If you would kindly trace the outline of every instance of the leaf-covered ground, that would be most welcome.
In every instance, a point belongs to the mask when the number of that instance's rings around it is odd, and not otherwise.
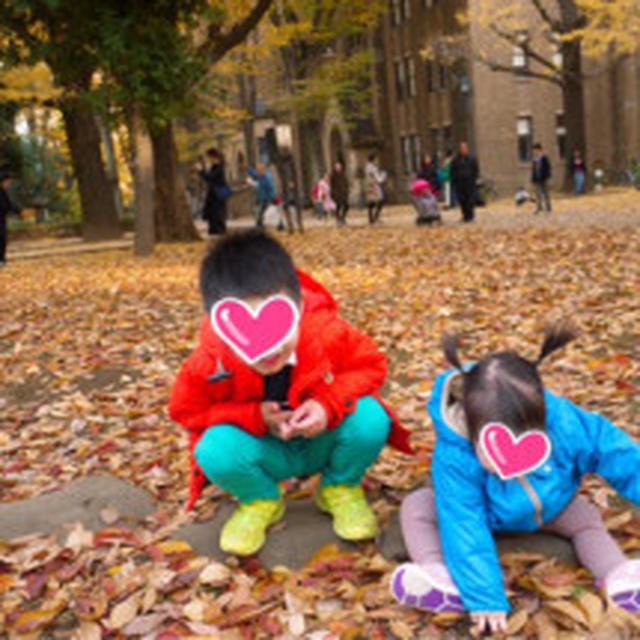
[[[302,571],[266,570],[255,560],[218,564],[197,556],[186,544],[165,539],[186,518],[181,510],[187,495],[186,435],[166,417],[167,394],[179,364],[194,345],[201,311],[196,282],[198,263],[206,245],[160,247],[153,259],[135,259],[122,252],[18,262],[0,271],[0,500],[19,500],[61,488],[77,477],[106,471],[148,489],[163,507],[139,527],[108,526],[118,515],[104,512],[105,528],[94,535],[76,527],[62,543],[43,535],[0,544],[0,637],[72,637],[85,640],[138,636],[163,640],[195,635],[224,638],[292,637],[327,638],[458,637],[465,627],[457,617],[431,617],[395,606],[388,593],[388,576],[393,567],[369,544],[350,554],[323,547]],[[418,229],[409,225],[339,230],[324,228],[284,240],[299,263],[335,293],[345,317],[372,335],[391,360],[386,396],[413,432],[418,455],[414,460],[386,451],[366,479],[382,521],[389,517],[402,495],[426,476],[434,437],[424,405],[434,378],[445,366],[437,343],[445,330],[461,332],[469,360],[495,349],[512,348],[526,355],[536,354],[545,322],[568,317],[581,329],[581,338],[545,365],[542,373],[548,386],[592,410],[600,411],[639,438],[640,372],[640,199],[632,192],[619,199],[595,198],[561,204],[555,222],[533,220],[505,209],[475,227],[454,225]],[[537,556],[514,554],[502,558],[514,612],[509,624],[514,638],[640,638],[640,622],[606,607],[587,572]],[[640,523],[601,480],[588,479],[583,487],[601,507],[610,528],[628,553],[640,551]],[[218,501],[202,501],[197,518],[210,517]]]

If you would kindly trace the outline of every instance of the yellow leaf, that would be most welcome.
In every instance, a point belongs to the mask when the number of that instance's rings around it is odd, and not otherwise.
[[[12,631],[20,633],[27,633],[39,630],[44,628],[56,618],[64,607],[66,603],[62,602],[58,606],[48,609],[29,611],[19,616],[11,626]]]
[[[166,555],[181,553],[184,553],[192,551],[192,548],[187,542],[179,540],[170,540],[157,543],[155,546]]]

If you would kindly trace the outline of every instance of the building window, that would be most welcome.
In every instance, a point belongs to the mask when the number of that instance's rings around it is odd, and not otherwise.
[[[398,61],[394,63],[397,100],[399,101],[403,100],[404,96],[404,66],[402,61]]]
[[[413,135],[412,138],[413,153],[414,165],[414,171],[418,172],[421,168],[422,162],[422,150],[421,139],[419,135]]]
[[[560,44],[555,44],[554,52],[552,56],[552,61],[554,65],[557,69],[561,69],[563,65],[563,56],[561,46]]]
[[[407,56],[405,59],[406,72],[407,92],[408,97],[416,97],[416,85],[415,66],[415,62],[413,56]]]
[[[435,158],[439,149],[439,132],[437,127],[430,127],[430,146],[428,150],[433,159]]]
[[[412,151],[412,144],[410,136],[401,137],[401,141],[403,156],[403,167],[405,174],[410,174],[412,171],[412,164],[413,160]]]
[[[528,33],[525,31],[520,31],[517,36],[517,45],[513,47],[512,58],[512,66],[517,73],[525,70],[528,68],[528,57],[525,48],[528,38]]]
[[[406,20],[410,19],[411,15],[411,0],[402,0],[402,16],[404,20]]]
[[[453,149],[453,136],[452,127],[453,126],[449,125],[442,128],[443,149],[446,153]]]
[[[390,10],[389,12],[391,24],[394,26],[400,25],[402,17],[401,14],[401,7],[400,2],[403,0],[390,0]]]
[[[558,157],[562,159],[566,158],[566,128],[564,114],[562,113],[556,113],[556,141]]]
[[[533,138],[532,125],[532,118],[527,116],[525,117],[517,117],[517,131],[518,157],[520,161],[525,162],[531,160],[532,154],[532,142]]]
[[[434,92],[435,88],[434,87],[434,82],[433,63],[431,60],[427,60],[425,65],[426,77],[427,90],[429,93]]]
[[[439,70],[439,86],[441,91],[445,91],[448,87],[448,75],[447,68],[444,64],[440,63],[438,66]]]

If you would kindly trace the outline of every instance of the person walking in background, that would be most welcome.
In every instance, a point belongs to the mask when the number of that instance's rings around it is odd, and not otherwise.
[[[325,173],[318,181],[314,187],[317,206],[316,208],[317,212],[321,218],[326,219],[335,211],[336,205],[331,196],[331,189],[330,185],[329,174]]]
[[[11,177],[7,170],[0,170],[0,268],[6,265],[6,251],[8,240],[8,215],[11,213],[19,213],[20,211],[11,200],[8,192],[11,181]]]
[[[586,172],[586,165],[580,150],[576,148],[573,153],[573,156],[571,166],[574,185],[574,190],[576,194],[582,194],[585,192]]]
[[[287,186],[283,193],[283,209],[289,233],[293,234],[295,230],[294,221],[294,215],[300,233],[304,233],[301,208],[298,201],[298,194],[294,180],[290,180],[287,184]]]
[[[346,218],[349,207],[349,185],[343,163],[340,161],[336,161],[330,176],[330,191],[332,200],[335,202],[336,210],[336,221],[338,226],[342,226],[346,225]]]
[[[477,160],[469,153],[467,141],[460,142],[459,152],[451,164],[451,182],[462,211],[462,222],[469,223],[474,220],[474,211],[476,192],[476,184],[479,174],[479,169]]]
[[[231,194],[231,190],[227,183],[224,168],[224,157],[217,149],[211,148],[205,153],[209,164],[208,170],[202,163],[199,169],[199,175],[207,186],[202,216],[208,223],[208,235],[224,234],[226,231],[227,201]]]
[[[365,166],[364,188],[365,192],[365,198],[367,203],[369,220],[369,224],[374,224],[379,220],[381,211],[384,201],[384,189],[383,185],[387,178],[387,173],[378,167],[378,160],[375,152],[368,155],[368,161]]]
[[[545,210],[551,214],[551,205],[549,192],[547,183],[551,176],[551,165],[546,154],[543,153],[542,144],[536,143],[533,147],[532,174],[531,180],[535,187],[536,197],[536,207],[535,214],[539,214],[542,210],[544,200]]]
[[[455,197],[455,193],[452,187],[451,178],[451,166],[453,159],[453,152],[451,149],[447,149],[444,159],[441,165],[441,174],[440,179],[444,189],[444,195],[445,205],[447,208],[451,208],[455,207],[457,203]]]
[[[256,199],[257,205],[256,226],[259,228],[264,228],[264,218],[265,212],[274,199],[276,194],[273,179],[268,169],[261,163],[257,163],[256,168],[248,168],[247,172],[249,176],[249,183],[253,185],[256,189]]]
[[[422,165],[417,177],[427,181],[430,186],[432,194],[437,198],[441,188],[441,182],[438,176],[438,169],[432,158],[431,154],[427,152],[423,156]]]

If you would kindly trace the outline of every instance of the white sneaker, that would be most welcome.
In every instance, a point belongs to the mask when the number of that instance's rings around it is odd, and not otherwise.
[[[413,563],[406,563],[399,566],[391,576],[391,592],[399,603],[425,610],[441,613],[446,612],[461,613],[465,611],[459,592],[452,579],[446,566],[441,563],[435,563],[423,566]]]
[[[620,607],[631,612],[640,612],[640,559],[629,560],[618,566],[607,575],[604,581],[606,593],[610,600]]]

